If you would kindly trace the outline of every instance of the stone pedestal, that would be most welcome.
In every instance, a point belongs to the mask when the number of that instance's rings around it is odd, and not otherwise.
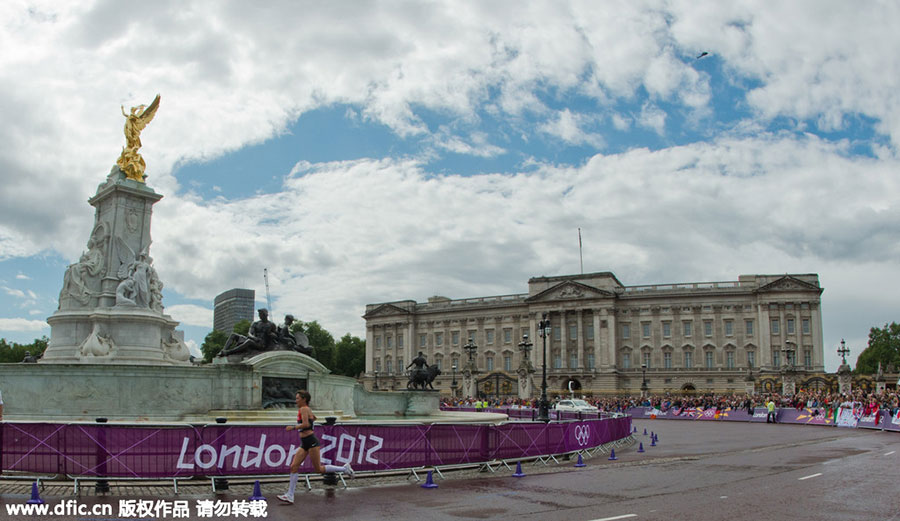
[[[787,372],[782,374],[782,395],[787,396],[793,396],[796,391],[796,377],[795,373],[791,372]]]
[[[838,369],[838,376],[839,392],[842,394],[848,394],[852,392],[852,374],[850,366],[844,362]]]
[[[476,397],[477,387],[475,379],[476,374],[471,371],[467,369],[463,372],[462,385],[462,394],[461,398],[465,399],[471,397]]]
[[[163,198],[145,184],[125,177],[118,167],[113,167],[105,183],[101,184],[89,202],[96,209],[94,226],[85,251],[78,262],[69,266],[64,275],[58,310],[47,320],[51,327],[50,343],[39,363],[84,363],[187,364],[190,354],[183,341],[183,334],[175,330],[178,323],[163,313],[162,298],[163,284],[152,265],[152,259],[149,255],[152,205]]]
[[[533,377],[535,370],[530,365],[526,366],[524,364],[517,370],[518,378],[518,397],[521,399],[529,399],[533,397],[534,393],[534,382]]]

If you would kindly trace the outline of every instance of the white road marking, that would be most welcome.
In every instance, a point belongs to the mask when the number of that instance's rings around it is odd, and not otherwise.
[[[888,456],[893,454],[897,451],[891,451],[889,452],[883,455]]]
[[[804,480],[820,476],[823,474],[821,473],[818,473],[811,475],[800,478],[797,480]]]
[[[720,496],[720,499],[726,499],[729,497],[727,496]]]
[[[612,517],[604,518],[593,520],[591,521],[610,521],[628,518],[634,517],[638,517],[637,516],[636,514],[625,514],[627,515],[623,515]]]

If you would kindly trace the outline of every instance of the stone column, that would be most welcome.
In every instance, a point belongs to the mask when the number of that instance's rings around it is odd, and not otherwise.
[[[578,368],[584,369],[586,367],[585,356],[585,342],[584,335],[583,310],[577,310],[577,323],[576,327],[577,329],[576,335],[577,341],[577,350]]]
[[[608,310],[607,316],[608,320],[607,325],[607,334],[608,338],[607,351],[607,361],[609,368],[615,369],[617,366],[616,352],[617,348],[616,335],[617,327],[615,313],[615,308]]]

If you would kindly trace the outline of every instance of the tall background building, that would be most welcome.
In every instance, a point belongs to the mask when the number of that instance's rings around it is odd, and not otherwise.
[[[633,286],[625,286],[611,272],[530,278],[527,293],[453,300],[436,296],[423,303],[407,300],[367,305],[366,380],[372,386],[377,375],[380,389],[406,387],[405,366],[419,351],[442,370],[439,385],[445,391],[468,360],[465,344],[477,345],[473,360],[479,371],[478,394],[494,395],[503,382],[515,379],[522,355],[519,345],[527,333],[533,345],[530,359],[539,372],[544,362],[538,324],[545,315],[553,327],[547,341],[548,388],[554,393],[565,393],[570,387],[584,394],[633,394],[640,391],[645,380],[650,392],[743,392],[750,381],[760,391],[779,390],[784,372],[795,375],[800,388],[821,388],[830,384],[823,379],[824,359],[820,297],[822,291],[817,274],[763,275],[741,275],[736,281],[679,283]],[[508,395],[514,395],[517,387],[507,384]]]
[[[214,329],[225,332],[231,332],[235,324],[242,320],[253,320],[253,315],[255,307],[255,291],[250,289],[245,289],[235,288],[224,292],[215,297],[214,306]]]

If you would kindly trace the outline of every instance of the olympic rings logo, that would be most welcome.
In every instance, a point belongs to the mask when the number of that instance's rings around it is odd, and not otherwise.
[[[590,425],[576,425],[574,429],[574,433],[575,439],[578,442],[579,446],[584,446],[588,444],[590,436]]]

